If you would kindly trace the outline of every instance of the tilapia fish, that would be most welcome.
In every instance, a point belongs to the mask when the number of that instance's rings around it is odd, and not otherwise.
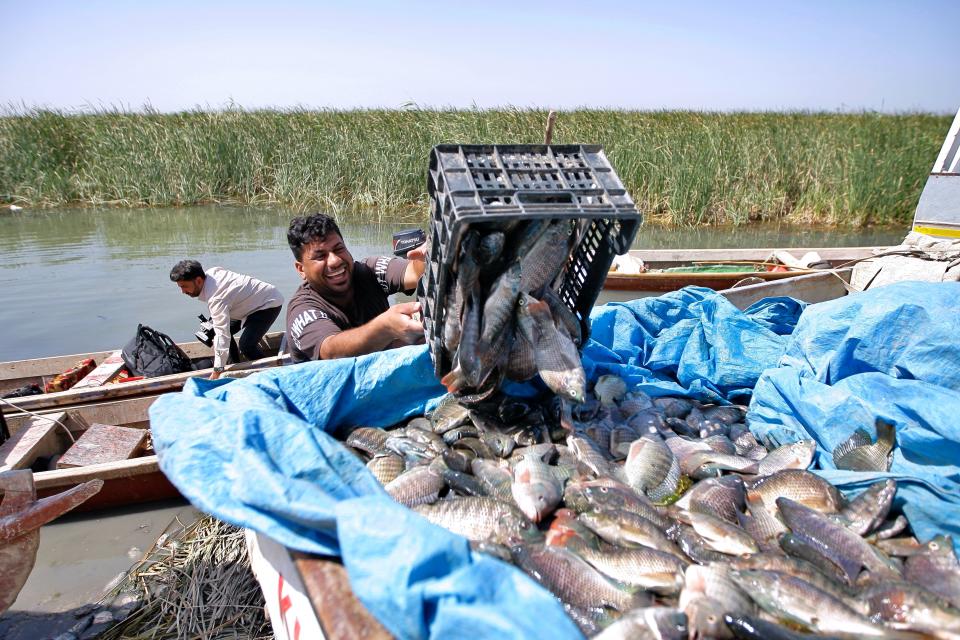
[[[517,507],[504,501],[486,497],[464,497],[454,500],[445,500],[435,504],[425,504],[416,506],[414,510],[432,522],[466,538],[473,541],[489,541],[515,544],[525,539],[536,538],[538,534],[536,528]]]
[[[489,230],[494,223],[481,225],[466,232],[457,250],[457,258],[449,268],[454,280],[448,285],[444,311],[442,347],[450,361],[450,368],[441,381],[450,392],[471,403],[480,402],[493,394],[505,378],[524,382],[539,373],[551,389],[575,402],[583,402],[585,382],[578,349],[583,341],[581,322],[551,288],[569,258],[572,236],[570,220],[537,220],[522,225],[506,224],[499,230]],[[522,293],[534,293],[544,299],[545,316],[535,315],[535,335],[525,331],[526,341],[520,336],[520,306],[517,296]],[[507,233],[511,234],[512,242],[506,241]]]
[[[871,436],[863,429],[858,429],[846,440],[837,446],[833,452],[833,459],[835,466],[839,469],[857,471],[888,471],[891,463],[890,454],[895,443],[895,426],[878,418],[876,422],[877,441],[873,442]]]
[[[650,602],[649,596],[618,586],[576,554],[561,547],[545,547],[530,545],[520,545],[513,548],[514,559],[517,564],[565,603],[584,608],[609,608],[619,611],[626,611]]]
[[[569,336],[557,326],[547,304],[537,300],[528,294],[521,294],[520,299],[519,321],[522,338],[528,341],[533,348],[538,372],[549,388],[557,394],[574,402],[583,402],[585,398],[585,375],[578,351]]]
[[[767,640],[801,640],[814,631],[818,637],[960,638],[960,569],[949,537],[939,536],[921,545],[895,501],[897,483],[890,479],[874,483],[850,501],[825,479],[805,469],[814,450],[810,441],[769,450],[748,432],[742,407],[726,408],[678,398],[652,398],[609,373],[577,404],[556,393],[524,399],[507,396],[496,388],[507,366],[499,360],[483,386],[445,397],[427,417],[413,417],[389,430],[367,427],[339,431],[393,497],[435,523],[470,540],[472,548],[518,566],[562,600],[564,609],[586,636],[604,638],[763,638]],[[569,325],[545,303],[526,292],[495,337],[525,332],[541,347],[543,333],[565,334]],[[458,352],[480,359],[494,350],[469,351],[464,345],[480,344],[484,299],[479,293],[464,311],[466,321]],[[490,258],[483,258],[482,286],[490,287],[517,256],[491,240]],[[546,236],[549,222],[519,234],[531,247]],[[706,478],[688,489],[689,474],[719,476]],[[887,438],[882,427],[879,442],[861,442],[868,452]],[[521,311],[528,301],[534,314]],[[506,347],[495,355],[505,361]]]

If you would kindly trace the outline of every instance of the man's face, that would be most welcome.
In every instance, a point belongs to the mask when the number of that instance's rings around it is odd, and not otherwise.
[[[346,295],[351,291],[354,262],[339,233],[330,233],[320,239],[303,246],[301,261],[294,262],[298,272],[319,294],[338,298]]]
[[[193,279],[176,281],[177,285],[184,294],[195,298],[199,296],[203,288],[204,278],[198,277]]]

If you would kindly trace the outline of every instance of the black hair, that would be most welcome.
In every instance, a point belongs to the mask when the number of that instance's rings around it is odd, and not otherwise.
[[[292,219],[289,226],[287,234],[288,244],[296,260],[301,261],[304,246],[315,241],[319,241],[332,232],[343,237],[335,220],[330,216],[320,212],[316,212],[305,216],[299,216]]]
[[[200,263],[195,260],[182,260],[173,267],[170,272],[170,280],[174,282],[193,280],[198,277],[205,277],[204,271]]]

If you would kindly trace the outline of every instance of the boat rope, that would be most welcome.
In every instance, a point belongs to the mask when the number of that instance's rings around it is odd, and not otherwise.
[[[55,423],[63,428],[71,442],[71,443],[75,443],[76,439],[68,427],[61,422],[60,420],[47,416],[22,408],[6,399],[0,397],[0,402],[8,405],[21,413],[33,416],[33,417],[43,419]]]

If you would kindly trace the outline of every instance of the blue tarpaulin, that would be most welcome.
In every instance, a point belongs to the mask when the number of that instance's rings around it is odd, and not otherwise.
[[[960,283],[902,282],[812,306],[802,316],[778,366],[764,372],[756,386],[747,419],[752,431],[770,444],[780,444],[810,437],[818,442],[816,465],[827,479],[842,488],[856,492],[887,476],[898,481],[897,504],[901,507],[921,541],[940,533],[960,534],[960,404]],[[865,473],[836,470],[831,451],[860,427],[876,438],[875,421],[879,418],[896,426],[896,445],[890,471]]]
[[[435,526],[391,500],[361,462],[328,434],[345,425],[389,426],[429,409],[445,391],[435,378],[427,347],[409,347],[368,356],[290,366],[233,381],[190,380],[182,393],[161,396],[150,409],[151,426],[162,469],[181,492],[199,508],[226,521],[260,531],[296,550],[342,556],[356,595],[393,634],[401,638],[448,637],[467,629],[476,638],[536,638],[546,628],[555,639],[581,637],[554,597],[514,567],[470,550],[465,540]],[[845,321],[848,333],[864,331],[863,312],[842,314],[831,325],[790,298],[767,299],[742,312],[713,291],[692,287],[659,297],[605,305],[592,313],[592,335],[582,354],[589,379],[613,372],[652,396],[679,395],[720,402],[743,402],[756,392],[754,427],[774,439],[804,437],[805,418],[774,424],[778,411],[791,412],[801,387],[815,384],[853,396],[880,394],[867,378],[857,389],[842,368],[852,366],[866,375],[861,350],[847,348],[848,360],[827,354]],[[919,367],[906,356],[884,363],[890,384],[918,383],[917,375],[933,376],[932,366]],[[920,443],[909,454],[914,467],[895,466],[895,474],[916,474],[917,482],[939,482],[921,474],[940,454],[958,461],[955,449],[926,453]],[[931,415],[912,427],[932,444],[956,447],[957,433],[927,430],[940,419]],[[792,388],[784,372],[792,361],[809,363],[816,376],[803,376]],[[915,418],[923,413],[902,388],[896,405]],[[925,396],[923,401],[945,407],[957,388],[934,384],[944,398]],[[935,504],[927,501],[913,513],[937,526]],[[906,339],[884,332],[888,345],[900,350]],[[852,297],[833,303],[837,309],[860,304]],[[803,336],[822,350],[798,348]],[[954,292],[952,338],[956,337],[956,296]],[[898,292],[901,300],[917,297],[913,290]],[[867,331],[859,340],[868,345],[875,337]],[[910,430],[900,421],[898,439]],[[912,340],[913,350],[920,351],[923,340]],[[943,495],[926,483],[930,495]],[[959,362],[955,345],[949,353]]]
[[[706,402],[746,402],[762,370],[776,364],[784,351],[787,340],[782,334],[789,334],[806,304],[789,298],[768,298],[741,312],[724,297],[706,288],[688,287],[656,298],[645,298],[623,303],[610,303],[596,309],[591,317],[591,339],[583,349],[583,363],[589,379],[594,379],[604,374],[617,374],[630,385],[654,397],[669,396],[694,397]]]

